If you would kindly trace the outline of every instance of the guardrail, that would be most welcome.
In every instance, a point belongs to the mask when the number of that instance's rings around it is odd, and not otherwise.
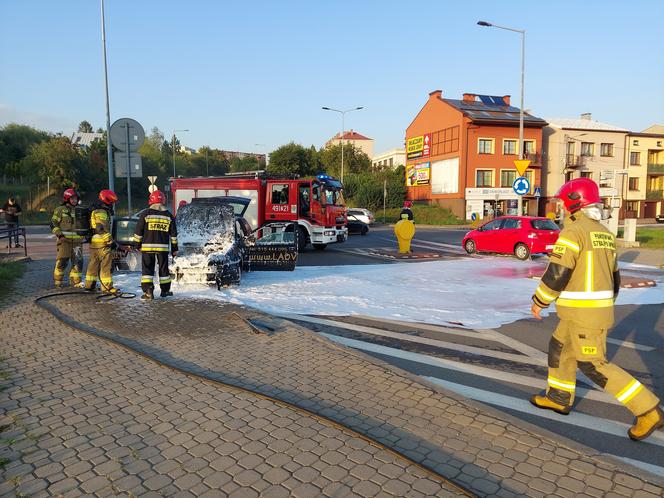
[[[16,227],[16,225],[11,223],[0,224],[0,240],[7,239],[7,253],[9,254],[11,250],[12,241],[16,239],[16,237],[23,237],[23,244],[24,254],[27,258],[27,251],[26,232],[24,227]]]

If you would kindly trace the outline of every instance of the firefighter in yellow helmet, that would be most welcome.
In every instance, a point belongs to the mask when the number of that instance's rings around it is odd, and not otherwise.
[[[71,269],[69,275],[69,281],[72,286],[80,286],[82,280],[83,254],[82,245],[85,238],[75,231],[75,209],[79,201],[79,194],[72,188],[67,188],[63,194],[63,203],[55,209],[51,219],[51,231],[57,238],[57,252],[54,273],[54,285],[60,289],[64,284],[65,272],[71,259]]]
[[[102,293],[115,294],[119,292],[113,285],[112,278],[112,249],[114,244],[111,233],[111,220],[113,213],[113,205],[118,199],[117,195],[111,190],[102,190],[99,194],[99,201],[93,207],[90,217],[90,227],[93,233],[90,245],[90,258],[86,273],[85,288],[90,291],[96,290],[96,280],[100,281]]]
[[[539,408],[548,409],[566,415],[571,409],[574,399],[577,368],[599,386],[611,394],[637,417],[628,434],[631,439],[642,440],[664,425],[664,414],[659,406],[660,400],[636,379],[619,367],[607,361],[605,356],[607,331],[614,323],[614,302],[619,290],[620,283],[614,235],[601,224],[602,205],[597,184],[586,178],[576,178],[563,185],[557,195],[562,201],[569,215],[554,247],[549,264],[533,297],[531,311],[535,318],[541,319],[540,311],[555,302],[560,322],[549,343],[548,362],[548,385],[546,393],[532,396],[530,402]]]

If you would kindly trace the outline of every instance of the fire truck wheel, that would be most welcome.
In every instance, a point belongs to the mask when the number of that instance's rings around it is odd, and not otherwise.
[[[314,249],[319,250],[324,250],[327,246],[327,244],[313,244]]]
[[[307,233],[304,227],[299,226],[297,232],[297,244],[298,252],[302,252],[305,248],[307,244]]]

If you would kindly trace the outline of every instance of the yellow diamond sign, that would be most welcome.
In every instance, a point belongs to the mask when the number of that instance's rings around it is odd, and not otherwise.
[[[529,166],[531,162],[531,160],[514,160],[514,163],[519,174],[522,177]]]

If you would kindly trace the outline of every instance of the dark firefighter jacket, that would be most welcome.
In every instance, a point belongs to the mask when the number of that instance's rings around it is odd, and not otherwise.
[[[134,241],[141,245],[141,252],[168,252],[170,242],[170,251],[174,252],[178,250],[177,232],[175,220],[172,214],[166,210],[155,209],[151,207],[142,212],[137,223],[134,236]]]

